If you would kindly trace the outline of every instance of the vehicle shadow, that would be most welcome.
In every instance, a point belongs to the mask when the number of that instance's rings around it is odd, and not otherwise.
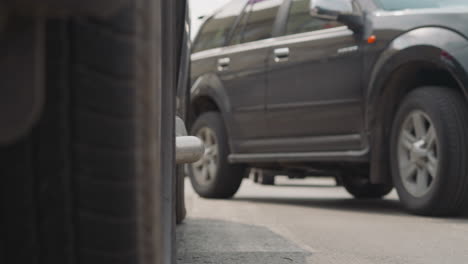
[[[285,184],[275,184],[276,187],[295,187],[302,188],[306,187],[313,188],[335,188],[338,186],[334,185],[329,185],[311,184],[300,184],[302,185],[296,184],[289,184],[283,183]]]
[[[325,210],[346,211],[372,214],[389,215],[408,217],[422,217],[407,213],[398,200],[384,199],[364,199],[342,198],[315,198],[275,197],[260,197],[242,196],[240,197],[234,197],[231,202],[252,202],[264,204],[275,204],[295,206],[311,208],[316,208]],[[445,219],[451,219],[455,221],[466,221],[468,218],[468,208],[461,216],[448,218],[449,217],[438,217]]]
[[[237,223],[229,221],[199,218],[187,218],[183,224],[177,227],[176,234],[177,264],[200,264],[204,263],[223,264],[269,264],[292,263],[305,264],[312,253],[306,251],[287,239],[265,227],[260,226]]]
[[[311,198],[279,197],[255,197],[243,196],[241,197],[234,197],[232,201],[235,202],[251,202],[267,204],[277,204],[324,209],[328,210],[353,211],[381,214],[404,214],[403,208],[397,200],[361,200],[350,198]]]

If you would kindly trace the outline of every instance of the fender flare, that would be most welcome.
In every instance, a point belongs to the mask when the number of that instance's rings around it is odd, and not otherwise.
[[[374,65],[373,70],[365,96],[365,117],[366,131],[368,131],[371,148],[371,181],[375,183],[390,183],[391,179],[390,170],[388,162],[387,143],[385,140],[385,123],[384,116],[386,109],[383,109],[386,94],[389,86],[387,84],[394,73],[403,66],[415,62],[420,62],[429,63],[449,72],[462,88],[464,93],[468,98],[468,62],[458,61],[456,58],[464,57],[464,61],[468,60],[468,40],[458,33],[445,28],[433,27],[425,27],[412,30],[401,35],[392,41],[385,51],[380,56]],[[435,39],[434,36],[440,36]]]
[[[230,119],[232,115],[232,110],[229,98],[225,91],[224,86],[219,78],[216,74],[210,73],[201,76],[195,80],[191,88],[190,93],[190,108],[192,108],[194,103],[201,97],[206,97],[212,100],[216,104],[220,111],[223,118],[224,124],[228,132],[231,131],[229,123],[230,124],[234,123]]]
[[[210,73],[201,76],[194,82],[190,90],[190,97],[191,107],[193,103],[201,97],[207,97],[214,101],[220,110],[223,116],[224,117],[228,116],[231,111],[230,101],[226,93],[223,85],[221,81],[218,76],[212,73]]]

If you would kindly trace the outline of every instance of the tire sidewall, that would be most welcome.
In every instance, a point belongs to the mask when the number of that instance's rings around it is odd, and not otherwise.
[[[202,185],[198,183],[194,176],[193,171],[193,167],[189,164],[188,169],[189,175],[192,185],[197,192],[198,193],[203,196],[212,196],[212,194],[216,192],[216,187],[221,184],[224,184],[220,180],[220,174],[226,171],[228,164],[227,157],[229,152],[226,133],[224,128],[220,114],[213,112],[208,112],[199,116],[195,122],[190,130],[190,135],[197,135],[198,132],[205,127],[210,129],[214,132],[218,149],[217,169],[215,174],[215,178],[210,184],[206,185]]]
[[[432,205],[434,204],[435,200],[442,196],[446,190],[447,183],[447,179],[443,177],[451,174],[448,157],[449,156],[448,149],[451,144],[447,135],[444,131],[446,124],[442,114],[438,108],[435,99],[424,93],[424,88],[419,88],[408,95],[401,105],[395,117],[391,133],[390,152],[391,170],[394,184],[396,188],[401,201],[406,208],[413,212],[420,213],[425,213],[431,210]],[[438,156],[439,162],[437,175],[430,190],[421,197],[415,197],[408,192],[402,181],[400,174],[398,156],[398,151],[399,137],[403,125],[408,115],[415,111],[420,111],[426,114],[431,120],[437,136],[438,142]],[[443,176],[441,172],[445,172]]]

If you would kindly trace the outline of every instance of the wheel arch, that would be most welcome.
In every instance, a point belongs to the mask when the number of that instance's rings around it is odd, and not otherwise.
[[[193,84],[190,91],[190,109],[188,117],[188,127],[190,128],[193,124],[198,116],[204,112],[213,111],[219,112],[221,114],[226,130],[228,134],[229,142],[232,148],[231,138],[229,134],[230,128],[231,111],[230,102],[220,79],[214,74],[208,74],[198,78]]]
[[[390,167],[388,161],[389,156],[388,140],[394,116],[399,104],[406,94],[419,87],[428,85],[442,86],[458,90],[468,98],[468,80],[467,76],[468,64],[463,62],[468,60],[468,41],[456,32],[440,28],[421,28],[402,35],[393,41],[380,57],[375,65],[366,95],[366,131],[368,132],[371,149],[371,182],[376,183],[391,183]],[[437,34],[441,38],[433,38]],[[448,40],[443,43],[443,39]]]

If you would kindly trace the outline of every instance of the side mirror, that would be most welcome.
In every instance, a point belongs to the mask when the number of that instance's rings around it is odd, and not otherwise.
[[[331,18],[333,17],[335,18],[343,14],[353,14],[353,7],[352,0],[311,0],[310,5],[311,15],[320,16],[327,16]]]
[[[348,26],[352,30],[357,33],[361,31],[364,25],[363,15],[355,13],[353,6],[353,0],[310,0],[310,15],[318,17],[324,19],[332,20],[336,20]]]

